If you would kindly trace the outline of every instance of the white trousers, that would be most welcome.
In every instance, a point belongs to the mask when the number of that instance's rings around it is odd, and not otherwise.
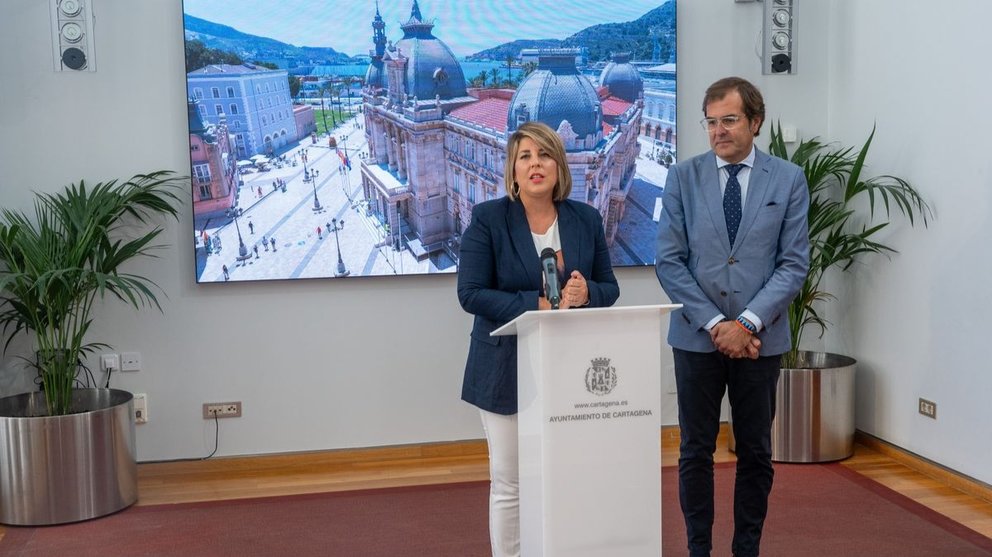
[[[519,557],[520,553],[519,482],[518,457],[518,432],[516,415],[503,415],[480,410],[483,425],[487,438],[489,454],[491,486],[490,491],[490,534],[493,557]]]

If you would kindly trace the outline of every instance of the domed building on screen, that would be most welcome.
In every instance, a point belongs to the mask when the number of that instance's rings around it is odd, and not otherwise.
[[[460,234],[468,226],[474,204],[504,195],[503,180],[506,139],[522,123],[535,120],[548,124],[563,140],[573,180],[571,198],[594,206],[602,215],[608,241],[612,246],[634,176],[643,107],[643,85],[636,71],[621,54],[603,70],[599,88],[576,69],[576,49],[539,50],[537,69],[523,79],[517,89],[467,88],[462,67],[448,46],[433,34],[435,25],[423,17],[415,0],[409,18],[401,27],[404,37],[387,45],[384,23],[377,9],[373,24],[373,51],[363,91],[365,131],[370,153],[361,163],[363,193],[368,202],[368,210],[383,222],[388,232],[383,242],[408,250],[420,260],[443,250],[456,261]]]

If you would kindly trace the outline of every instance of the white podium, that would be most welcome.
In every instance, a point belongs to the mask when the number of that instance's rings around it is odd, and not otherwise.
[[[666,344],[662,334],[662,316],[680,304],[527,312],[491,334],[518,336],[518,370],[521,557],[640,557],[661,555],[661,482],[660,435],[661,353]]]

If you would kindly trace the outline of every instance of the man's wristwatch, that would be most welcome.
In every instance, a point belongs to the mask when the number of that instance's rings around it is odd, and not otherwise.
[[[752,335],[757,333],[757,327],[749,320],[742,316],[737,316],[736,323]]]

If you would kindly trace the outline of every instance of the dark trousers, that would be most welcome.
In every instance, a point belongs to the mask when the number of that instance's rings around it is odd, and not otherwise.
[[[771,424],[774,417],[776,392],[780,366],[780,356],[761,357],[756,360],[729,358],[718,352],[702,353],[673,349],[674,356],[681,436],[679,466],[679,497],[686,525],[690,557],[709,556],[712,548],[712,528],[714,517],[713,459],[719,427],[721,404],[725,391],[729,394],[737,460],[734,500],[734,532],[732,551],[738,557],[758,556],[760,539],[773,479],[771,456]]]

